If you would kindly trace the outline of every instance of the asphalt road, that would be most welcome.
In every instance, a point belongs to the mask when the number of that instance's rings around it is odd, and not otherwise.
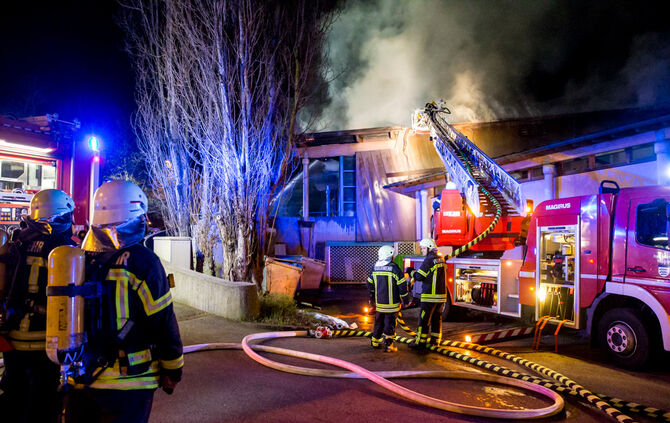
[[[312,377],[284,373],[261,366],[238,350],[194,352],[185,357],[184,378],[173,395],[156,392],[151,422],[360,422],[369,421],[382,422],[419,420],[423,423],[437,421],[488,421],[481,418],[467,417],[421,407],[400,398],[366,380],[348,380]],[[626,371],[607,364],[603,356],[576,333],[567,332],[559,337],[559,354],[554,353],[553,330],[552,335],[544,337],[539,352],[531,349],[531,339],[520,339],[497,343],[495,347],[539,363],[566,375],[592,391],[664,409],[670,410],[670,366],[666,357],[646,372]],[[367,338],[346,338],[322,340],[308,338],[273,339],[265,344],[331,356],[353,362],[373,371],[392,370],[446,370],[483,372],[479,368],[435,354],[417,354],[401,344],[397,353],[386,353],[371,349]],[[547,401],[518,389],[487,383],[432,379],[428,380],[400,380],[400,384],[428,395],[473,405],[516,409],[546,406]],[[176,308],[184,345],[218,342],[239,342],[247,334],[277,329],[249,322],[235,322],[201,313],[196,310],[177,304]],[[314,298],[302,298],[324,306],[321,312],[337,315],[366,328],[371,322],[358,312],[364,303],[366,293],[360,288],[341,287]],[[472,313],[461,321],[445,323],[445,339],[460,339],[464,334],[489,330],[510,325],[510,320],[488,315]],[[596,422],[609,421],[598,410],[567,398],[565,412],[542,421]],[[271,356],[279,361],[291,364],[324,367],[285,357]],[[416,309],[404,312],[411,327],[416,325]],[[514,364],[482,355],[485,360],[516,368]]]

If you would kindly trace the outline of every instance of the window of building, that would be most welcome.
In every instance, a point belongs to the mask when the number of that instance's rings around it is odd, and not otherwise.
[[[522,170],[519,170],[511,172],[510,171],[510,176],[511,176],[520,182],[525,181],[526,181],[530,178],[528,177],[529,171],[526,169]]]
[[[654,150],[654,143],[648,143],[634,146],[623,149],[619,149],[587,156],[580,157],[559,162],[556,162],[558,175],[566,175],[587,172],[595,170],[645,162],[657,160]],[[516,170],[510,173],[518,182],[524,182],[543,179],[544,177],[542,166],[536,166],[531,168]]]
[[[569,160],[566,160],[559,163],[558,170],[559,175],[565,175],[579,173],[589,170],[589,160],[588,156],[586,157],[581,157]]]
[[[630,153],[630,163],[640,163],[650,161],[652,161],[656,159],[653,143],[634,146],[627,149]]]
[[[606,168],[621,165],[627,164],[628,162],[627,154],[625,149],[621,149],[595,155],[595,168]]]
[[[276,211],[276,215],[285,217],[296,216],[302,216],[303,196],[303,173],[300,166],[299,168],[297,168],[287,184],[283,187],[279,194],[274,201],[275,206],[279,205]]]
[[[340,215],[352,217],[356,215],[356,163],[355,156],[340,156],[340,168],[342,169],[341,188],[342,192],[340,208]]]
[[[338,157],[330,158],[310,159],[309,170],[309,215],[314,217],[333,216],[339,216],[340,182],[340,161]]]
[[[657,199],[652,202],[638,205],[636,219],[636,239],[638,243],[658,248],[668,249],[668,240],[667,225],[668,221],[667,214],[667,202],[662,199]]]
[[[543,166],[537,166],[530,169],[529,170],[529,178],[532,182],[532,180],[536,180],[543,179],[544,177],[544,173],[542,167]]]
[[[356,216],[356,165],[355,156],[339,156],[327,158],[309,159],[309,216],[314,217]],[[303,216],[303,178],[302,165],[296,167],[294,174],[280,193],[277,214],[279,216]]]

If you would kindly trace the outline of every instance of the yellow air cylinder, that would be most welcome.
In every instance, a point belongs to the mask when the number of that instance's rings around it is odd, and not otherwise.
[[[49,295],[47,301],[46,352],[51,361],[57,364],[61,364],[58,355],[58,351],[72,351],[80,348],[84,340],[84,297],[80,295]],[[48,258],[48,287],[69,287],[80,286],[84,284],[85,262],[84,251],[78,248],[69,246],[60,246],[51,251]]]

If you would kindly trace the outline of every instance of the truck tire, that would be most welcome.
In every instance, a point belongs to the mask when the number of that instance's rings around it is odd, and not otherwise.
[[[619,366],[631,369],[639,369],[647,363],[651,356],[651,345],[648,331],[642,318],[636,310],[628,308],[616,308],[608,311],[603,315],[598,324],[598,335],[599,343],[611,360]]]

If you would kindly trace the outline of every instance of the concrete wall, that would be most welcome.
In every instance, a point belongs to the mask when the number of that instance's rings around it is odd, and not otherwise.
[[[172,289],[173,300],[178,302],[218,316],[236,320],[253,318],[259,314],[259,302],[257,289],[255,283],[245,282],[232,282],[221,279],[176,266],[165,260],[161,260],[168,274],[173,273],[176,287]]]

